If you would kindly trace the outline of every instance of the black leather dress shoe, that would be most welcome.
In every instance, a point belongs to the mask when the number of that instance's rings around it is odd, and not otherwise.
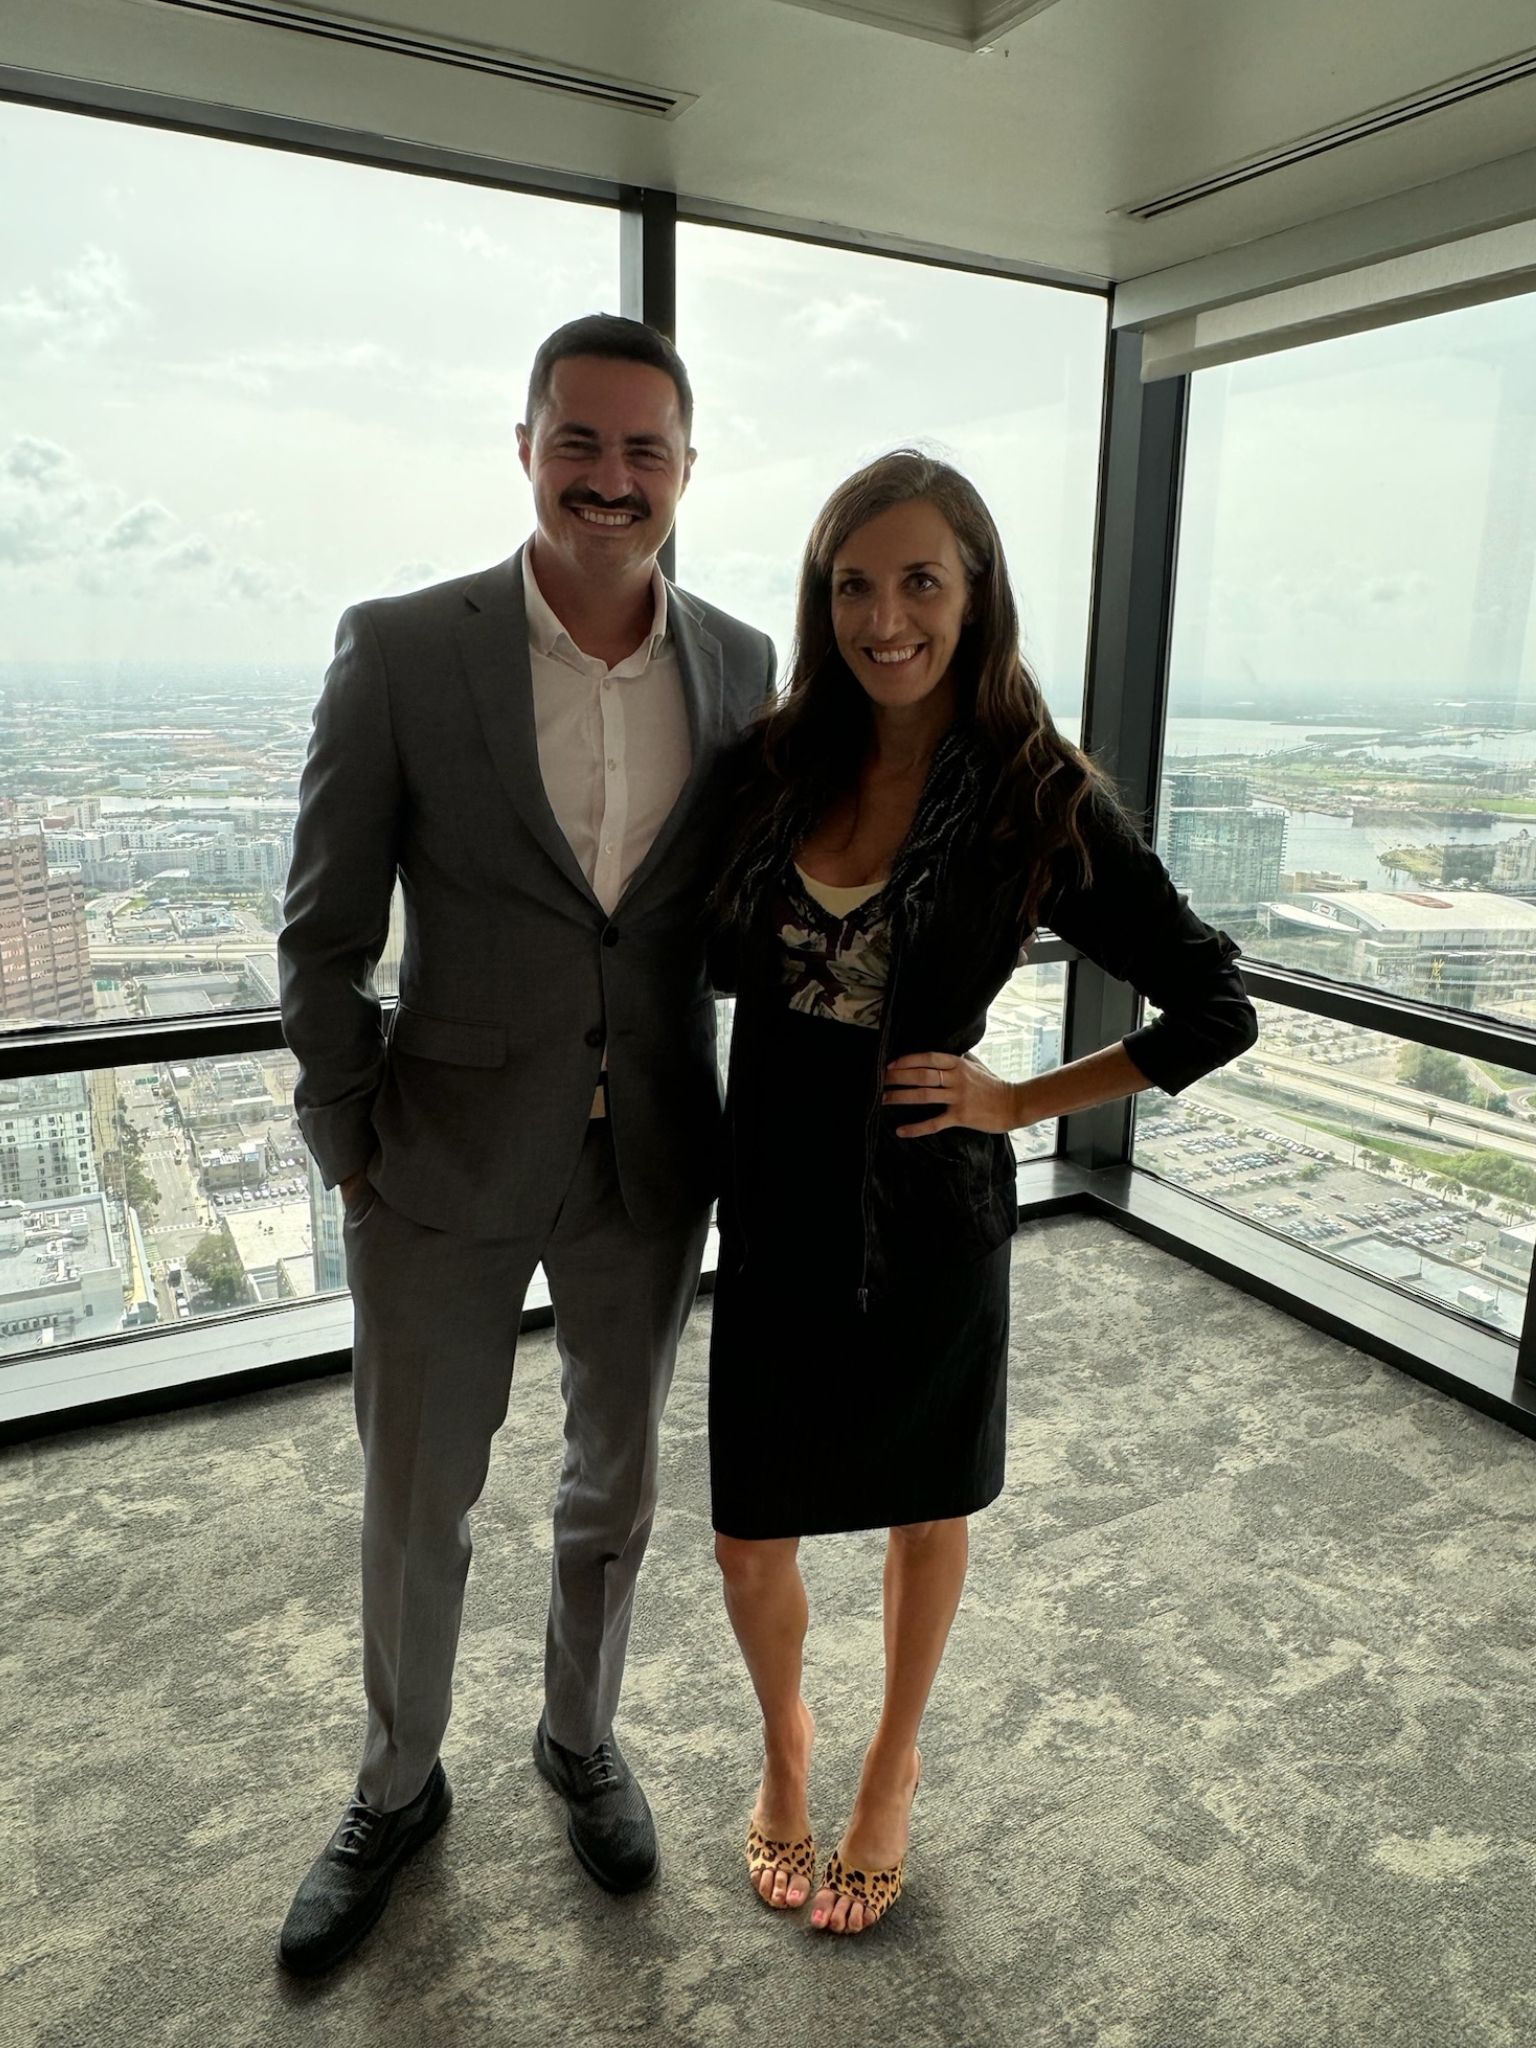
[[[302,1975],[321,1974],[352,1950],[383,1914],[398,1867],[437,1832],[452,1807],[452,1792],[439,1761],[416,1799],[404,1808],[382,1813],[356,1796],[350,1801],[332,1837],[299,1886],[280,1935],[278,1957],[289,1970]]]
[[[534,1759],[541,1773],[566,1802],[568,1814],[567,1836],[580,1863],[600,1886],[616,1894],[636,1891],[651,1882],[659,1867],[659,1853],[653,1819],[644,1794],[611,1736],[583,1757],[552,1740],[542,1716],[534,1740]]]

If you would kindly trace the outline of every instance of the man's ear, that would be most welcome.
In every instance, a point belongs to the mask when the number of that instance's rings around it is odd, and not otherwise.
[[[525,423],[519,423],[516,428],[516,432],[519,460],[524,473],[531,476],[532,431]]]
[[[697,450],[693,448],[688,448],[685,454],[679,496],[687,488],[697,456]]]

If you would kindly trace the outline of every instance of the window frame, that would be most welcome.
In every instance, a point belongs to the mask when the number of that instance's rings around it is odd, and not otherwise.
[[[620,217],[620,303],[623,311],[675,334],[678,224],[711,225],[1089,294],[1104,302],[1107,336],[1083,742],[1112,774],[1150,833],[1161,770],[1189,376],[1140,383],[1141,336],[1112,324],[1112,288],[1107,280],[821,223],[782,218],[697,197],[509,163],[398,137],[385,138],[277,115],[0,65],[0,101],[618,210]],[[1078,1210],[1103,1216],[1536,1435],[1536,1287],[1508,1373],[1486,1364],[1459,1374],[1446,1328],[1463,1320],[1432,1310],[1298,1246],[1136,1168],[1130,1103],[1061,1119],[1056,1155],[1019,1167],[1021,1218]],[[155,1327],[91,1344],[22,1354],[0,1365],[0,1443],[349,1368],[345,1294],[239,1309],[199,1325],[198,1359],[188,1332]],[[62,1027],[0,1036],[0,1079],[280,1050],[285,1042],[276,1009],[98,1026]],[[1242,966],[1251,993],[1273,1003],[1378,1028],[1403,1041],[1477,1052],[1536,1075],[1536,1036],[1281,969]],[[1063,1023],[1064,1058],[1074,1058],[1135,1028],[1141,1005],[1133,991],[1049,937],[1031,950],[1031,962],[1071,961]],[[551,1321],[547,1301],[525,1309],[524,1328]]]

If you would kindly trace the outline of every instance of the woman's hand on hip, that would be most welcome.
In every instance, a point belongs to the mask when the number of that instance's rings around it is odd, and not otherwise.
[[[990,1133],[1006,1133],[1024,1122],[1018,1088],[998,1076],[972,1055],[959,1056],[946,1053],[907,1054],[887,1064],[882,1100],[885,1104],[908,1106],[943,1104],[943,1112],[926,1121],[906,1124],[896,1130],[897,1137],[912,1138],[959,1126]]]

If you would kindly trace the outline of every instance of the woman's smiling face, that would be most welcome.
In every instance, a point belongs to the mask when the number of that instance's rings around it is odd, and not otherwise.
[[[969,611],[969,587],[956,536],[943,514],[926,499],[891,506],[854,531],[833,558],[831,582],[832,624],[844,661],[875,705],[892,709],[917,705],[947,678]]]

